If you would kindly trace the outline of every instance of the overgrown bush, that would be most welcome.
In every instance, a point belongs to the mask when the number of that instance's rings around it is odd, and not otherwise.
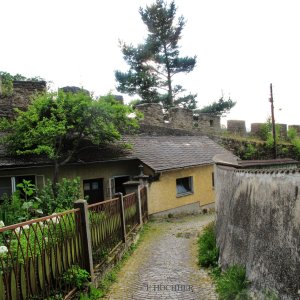
[[[219,299],[222,300],[245,299],[250,299],[247,293],[247,288],[249,283],[246,278],[246,271],[244,267],[237,265],[233,265],[235,266],[231,266],[217,278],[216,283],[216,289],[219,295]]]
[[[199,238],[198,242],[199,248],[199,264],[204,267],[216,267],[218,263],[219,250],[218,249],[216,243],[215,226],[215,222],[212,222],[206,226],[203,230],[203,232]]]
[[[297,160],[298,159],[300,158],[300,138],[298,136],[296,129],[292,128],[290,128],[287,133],[288,139],[291,143],[293,145]]]
[[[62,181],[57,184],[57,197],[54,196],[52,185],[52,181],[48,180],[45,186],[39,193],[38,199],[40,203],[40,207],[45,215],[52,214],[54,212],[58,212],[74,208],[73,207],[73,202],[79,199],[80,195],[80,180],[78,177],[74,179],[69,179],[63,178]]]
[[[70,268],[64,273],[62,278],[64,283],[70,286],[78,288],[80,290],[81,290],[86,286],[89,281],[90,275],[87,271],[81,268],[77,265],[75,265]]]
[[[58,193],[56,199],[54,196],[52,187],[52,183],[49,179],[44,188],[39,191],[37,190],[36,186],[29,181],[25,180],[21,183],[17,185],[18,190],[11,196],[6,195],[2,196],[0,207],[0,221],[3,221],[6,226],[21,222],[45,215],[50,215],[55,212],[59,212],[74,208],[72,203],[80,197],[80,178],[70,179],[65,178],[57,184],[57,189]]]

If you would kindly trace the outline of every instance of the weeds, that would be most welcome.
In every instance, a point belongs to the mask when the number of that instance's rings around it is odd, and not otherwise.
[[[249,283],[246,278],[246,271],[244,267],[236,265],[229,267],[224,273],[218,265],[219,250],[218,249],[216,243],[215,226],[215,222],[210,222],[203,230],[203,232],[198,241],[199,257],[199,265],[210,269],[209,274],[213,279],[216,285],[216,290],[219,295],[219,300],[236,300],[241,299],[245,300],[250,298],[248,295],[247,288]]]
[[[216,267],[218,263],[218,259],[219,253],[216,243],[215,228],[215,222],[210,222],[204,229],[202,234],[199,238],[198,242],[199,248],[199,255],[198,257],[200,266],[205,267]]]
[[[234,265],[229,267],[226,271],[220,274],[220,276],[216,277],[215,280],[217,288],[216,289],[219,295],[220,300],[243,299],[250,299],[247,292],[247,288],[249,283],[246,278],[246,271],[244,267],[238,265]]]

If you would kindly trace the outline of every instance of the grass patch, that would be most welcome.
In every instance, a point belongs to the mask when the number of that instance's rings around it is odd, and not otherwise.
[[[244,267],[237,265],[230,266],[226,271],[215,277],[216,289],[219,295],[219,300],[226,300],[249,299],[247,288],[249,283],[246,278],[246,271]]]
[[[103,298],[108,292],[112,284],[117,281],[117,277],[118,273],[122,267],[128,259],[137,248],[142,241],[149,230],[150,229],[149,222],[148,223],[143,225],[143,226],[139,232],[140,237],[136,243],[131,245],[128,249],[124,254],[119,262],[108,272],[105,275],[99,284],[99,287],[97,288],[90,286],[88,292],[80,295],[80,300],[94,300]]]
[[[199,265],[203,267],[217,267],[218,263],[219,251],[216,244],[215,226],[215,222],[211,222],[204,228],[202,233],[198,240],[198,250],[199,248],[198,255]]]
[[[204,228],[201,235],[198,240],[198,255],[199,265],[206,268],[209,268],[209,274],[213,279],[216,285],[216,290],[219,295],[219,300],[236,300],[241,299],[245,300],[249,299],[247,288],[249,283],[246,278],[246,271],[244,267],[236,265],[229,267],[224,273],[218,265],[219,251],[216,242],[215,226],[215,222],[211,222]]]

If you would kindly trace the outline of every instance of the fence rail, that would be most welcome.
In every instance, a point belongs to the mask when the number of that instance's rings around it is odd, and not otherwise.
[[[125,195],[123,198],[124,204],[125,218],[126,230],[126,234],[130,233],[139,223],[139,219],[138,202],[137,203],[138,199],[136,193],[130,193],[132,194]]]
[[[119,198],[115,198],[110,200],[90,205],[88,205],[90,227],[91,235],[91,239],[93,259],[93,263],[96,264],[102,263],[106,258],[110,251],[118,245],[122,240],[121,215],[121,209],[120,205]]]
[[[64,273],[73,265],[78,265],[83,268],[88,269],[86,264],[87,254],[91,262],[90,274],[92,275],[94,267],[105,262],[109,253],[125,240],[134,228],[139,224],[141,219],[146,220],[148,211],[147,206],[147,193],[146,188],[142,188],[136,193],[125,195],[120,194],[117,198],[89,205],[83,200],[83,206],[61,213],[13,225],[0,228],[0,300],[44,299],[58,294],[65,295],[73,288],[64,281]]]
[[[67,291],[71,288],[63,282],[62,277],[63,273],[74,264],[81,265],[81,224],[79,210],[75,209],[69,211],[1,228],[0,231],[0,299],[44,299],[50,296],[51,292],[55,293],[59,291]]]

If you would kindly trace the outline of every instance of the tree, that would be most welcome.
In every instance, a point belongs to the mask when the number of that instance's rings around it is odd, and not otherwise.
[[[148,36],[144,42],[135,47],[131,44],[121,43],[121,49],[124,59],[130,67],[128,72],[115,71],[115,76],[118,83],[117,87],[117,91],[131,95],[137,94],[142,98],[140,102],[160,102],[167,109],[175,105],[190,108],[196,108],[196,95],[182,95],[185,90],[181,85],[175,85],[173,79],[176,74],[183,73],[189,73],[194,69],[196,62],[196,57],[180,57],[178,43],[181,38],[183,29],[186,23],[182,15],[179,17],[176,24],[175,18],[177,9],[173,0],[168,6],[163,0],[156,0],[155,3],[139,10],[142,20],[147,27],[148,31]]]
[[[44,81],[44,79],[38,76],[34,77],[28,78],[18,73],[14,75],[4,71],[0,71],[0,92],[1,90],[1,83],[2,85],[2,92],[4,95],[11,94],[13,91],[13,81]]]
[[[224,100],[222,95],[222,97],[216,102],[214,102],[210,105],[204,107],[196,111],[203,113],[207,113],[219,116],[225,115],[227,113],[235,106],[236,102],[232,101],[229,97],[228,100]]]
[[[138,126],[137,118],[130,118],[128,115],[134,111],[128,106],[123,105],[116,101],[112,95],[110,95],[94,100],[90,95],[85,92],[75,93],[66,93],[61,90],[56,94],[48,92],[37,96],[31,103],[26,111],[17,110],[17,116],[14,120],[2,119],[1,124],[1,129],[7,132],[2,141],[12,155],[26,155],[31,154],[40,155],[44,155],[53,162],[54,166],[53,181],[53,190],[55,195],[55,188],[58,182],[59,168],[69,162],[73,157],[75,153],[81,150],[83,141],[88,141],[94,145],[102,145],[119,139],[122,132],[132,130]]]

